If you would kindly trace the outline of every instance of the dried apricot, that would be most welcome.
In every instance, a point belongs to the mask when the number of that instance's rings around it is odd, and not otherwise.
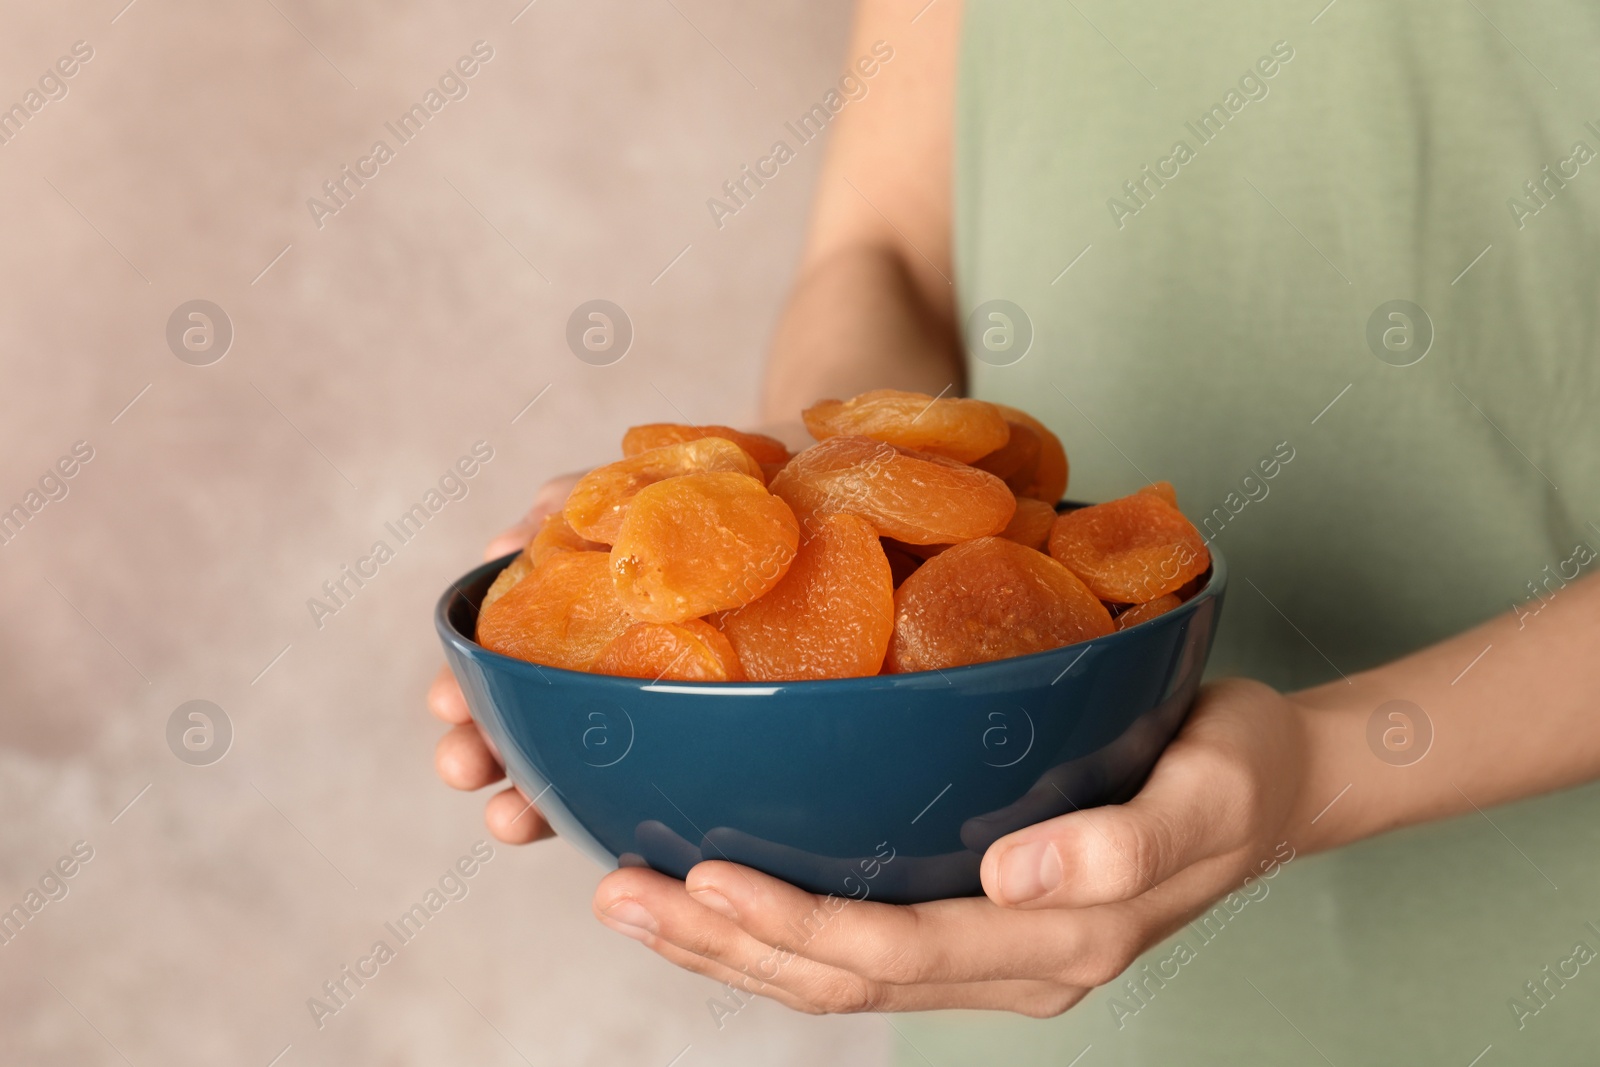
[[[886,671],[903,672],[946,668],[1029,654],[1112,633],[1113,621],[1103,605],[1075,575],[1047,555],[1002,538],[986,537],[956,545],[924,564],[895,591],[895,625],[886,660]]]
[[[479,607],[480,614],[485,611],[496,601],[506,594],[519,582],[534,570],[534,565],[528,549],[526,548],[498,574],[485,593],[483,600]]]
[[[717,437],[708,437],[664,446],[591,470],[572,489],[564,507],[565,520],[580,537],[605,544],[614,544],[631,501],[645,487],[665,479],[697,472],[734,472],[764,481],[760,465],[747,453],[732,441]]]
[[[704,620],[692,619],[677,623],[636,623],[607,645],[591,668],[593,672],[629,677],[686,681],[741,681],[746,679],[734,649],[725,635]]]
[[[1147,602],[1133,605],[1115,616],[1116,629],[1122,630],[1154,618],[1179,606],[1184,602],[1175,594],[1169,593]]]
[[[560,512],[545,517],[539,531],[517,557],[498,575],[485,594],[480,611],[486,609],[530,573],[545,559],[558,552],[605,550],[607,546],[586,540],[578,536],[566,522]]]
[[[1007,482],[1015,491],[1031,483],[1037,471],[1041,449],[1041,439],[1035,431],[1023,423],[1008,420],[1009,437],[1005,445],[993,452],[973,462],[973,466],[994,474]]]
[[[631,624],[610,578],[608,554],[601,552],[576,551],[557,553],[479,613],[477,642],[492,651],[548,666],[572,670],[586,670],[603,649]]]
[[[766,435],[742,432],[722,425],[694,425],[658,423],[631,427],[624,436],[622,443],[623,456],[631,457],[652,449],[688,441],[713,437],[730,440],[762,465],[787,463],[791,453],[783,442]]]
[[[1115,602],[1141,604],[1175,591],[1209,567],[1210,554],[1200,534],[1178,509],[1157,493],[1141,491],[1126,497],[1064,513],[1056,518],[1049,541],[1049,554],[1072,570],[1098,597]]]
[[[903,449],[862,436],[836,436],[797,454],[772,481],[772,492],[786,500],[809,532],[816,517],[846,512],[866,518],[881,534],[909,544],[952,543],[1003,531],[1015,510],[1015,498],[999,478],[948,458]]]
[[[611,572],[618,595],[628,612],[646,622],[678,622],[746,604],[767,592],[782,579],[796,554],[800,527],[787,503],[767,491],[758,479],[744,474],[719,472],[690,474],[648,484],[634,495],[610,553]]]
[[[527,546],[526,553],[535,567],[554,554],[567,551],[606,551],[607,545],[582,538],[570,525],[560,511],[545,517],[538,531]]]
[[[855,515],[839,514],[822,517],[811,535],[801,545],[788,573],[771,591],[737,610],[724,613],[718,620],[750,678],[757,681],[857,677],[879,673],[892,630],[894,611],[892,571],[872,524]]]
[[[1044,551],[1056,516],[1055,508],[1047,502],[1029,497],[1019,497],[1016,502],[1016,510],[1010,522],[999,536],[1040,551]]]
[[[1040,448],[1037,464],[1030,476],[1026,470],[1020,470],[1008,480],[1008,484],[1014,481],[1013,488],[1019,496],[1028,496],[1054,504],[1062,498],[1068,484],[1069,468],[1067,457],[1060,440],[1041,422],[1026,412],[1004,405],[995,406],[1009,422],[1019,424],[1029,429],[1039,438]]]
[[[1158,496],[1174,507],[1178,507],[1175,489],[1169,481],[1158,481],[1145,486],[1137,491],[1140,493]]]
[[[983,401],[960,398],[937,398],[920,393],[891,390],[873,390],[846,401],[822,400],[805,410],[802,416],[809,432],[820,441],[843,435],[863,436],[905,448],[940,455],[968,464],[1006,445],[1009,433],[1005,418],[995,406]]]

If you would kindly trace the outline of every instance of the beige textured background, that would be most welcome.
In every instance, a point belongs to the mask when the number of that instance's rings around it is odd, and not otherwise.
[[[79,839],[95,856],[0,954],[0,1062],[23,1064],[428,1064],[669,1064],[795,1064],[879,1064],[892,1036],[881,1018],[811,1019],[756,1003],[718,1032],[705,1003],[714,990],[595,924],[587,902],[599,870],[561,844],[497,851],[469,889],[318,1032],[304,1003],[481,837],[480,796],[455,796],[434,780],[423,690],[440,657],[428,616],[436,595],[548,475],[614,454],[623,426],[654,420],[739,421],[752,415],[758,358],[794,261],[819,148],[811,146],[719,233],[704,200],[828,88],[845,43],[846,3],[549,0],[422,5],[269,0],[190,5],[154,0],[0,7],[0,104],[10,105],[80,39],[95,55],[0,153],[5,240],[0,241],[0,508],[10,508],[80,438],[95,457],[0,553],[5,610],[0,655],[0,908],[10,908]],[[495,58],[343,211],[316,229],[304,202],[481,38]],[[494,461],[319,632],[304,604],[480,438],[493,444]],[[632,352],[610,368],[578,362],[562,341],[568,313],[594,296],[622,303],[638,330]],[[164,730],[173,708],[194,697],[216,701],[236,729],[231,752],[211,767],[187,767],[168,750]],[[207,368],[180,363],[163,338],[172,309],[195,297],[221,304],[237,330],[231,352]]]

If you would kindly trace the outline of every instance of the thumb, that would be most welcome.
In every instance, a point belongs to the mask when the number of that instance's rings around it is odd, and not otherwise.
[[[1193,864],[1239,847],[1248,821],[1238,816],[1237,796],[1220,784],[1238,776],[1203,773],[1172,749],[1144,789],[1130,803],[1079,810],[1013,833],[995,842],[986,852],[980,870],[985,893],[1000,906],[1057,907],[1087,907],[1127,900],[1149,891]]]

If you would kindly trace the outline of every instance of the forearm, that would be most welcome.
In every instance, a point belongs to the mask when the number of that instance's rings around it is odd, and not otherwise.
[[[803,260],[771,344],[763,397],[763,418],[780,431],[797,428],[801,410],[819,398],[846,398],[877,387],[933,393],[962,391],[964,380],[951,280],[950,182],[955,70],[961,15],[960,0],[951,0],[923,9],[911,26],[904,5],[894,0],[860,0],[845,61],[848,70],[865,78],[863,92],[830,126],[827,152],[818,179]],[[782,434],[803,441],[804,432]]]
[[[771,425],[798,424],[801,410],[819,398],[846,398],[873,388],[897,388],[936,394],[964,391],[964,369],[948,305],[936,306],[924,296],[900,255],[890,249],[867,243],[842,247],[805,268],[791,295],[772,340],[763,395],[763,419]]]
[[[1600,575],[1559,588],[1535,615],[1507,613],[1453,638],[1381,667],[1290,696],[1303,714],[1311,757],[1300,799],[1299,826],[1308,826],[1308,849],[1331,848],[1393,828],[1451,816],[1600,779],[1600,587]],[[1405,707],[1394,708],[1413,722],[1383,716],[1369,741],[1369,720],[1389,701],[1405,701],[1421,709],[1432,729],[1431,747],[1413,763],[1416,751],[1383,759],[1382,730],[1417,729],[1419,716]]]

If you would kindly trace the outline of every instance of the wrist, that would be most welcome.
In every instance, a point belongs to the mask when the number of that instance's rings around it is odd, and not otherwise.
[[[1318,690],[1284,696],[1302,739],[1303,767],[1287,829],[1299,852],[1308,854],[1336,848],[1368,836],[1367,807],[1370,799],[1362,788],[1360,755],[1372,756],[1365,749],[1360,726],[1352,723],[1352,710],[1323,698]]]
[[[1393,700],[1394,690],[1371,671],[1287,696],[1299,719],[1305,746],[1305,775],[1293,826],[1306,839],[1308,852],[1337,848],[1405,825],[1450,813],[1451,803],[1440,808],[1438,793],[1443,786],[1433,775],[1438,759],[1422,764],[1426,749],[1412,755],[1390,744],[1391,735],[1407,737],[1414,743],[1417,725],[1402,710],[1373,720]]]

